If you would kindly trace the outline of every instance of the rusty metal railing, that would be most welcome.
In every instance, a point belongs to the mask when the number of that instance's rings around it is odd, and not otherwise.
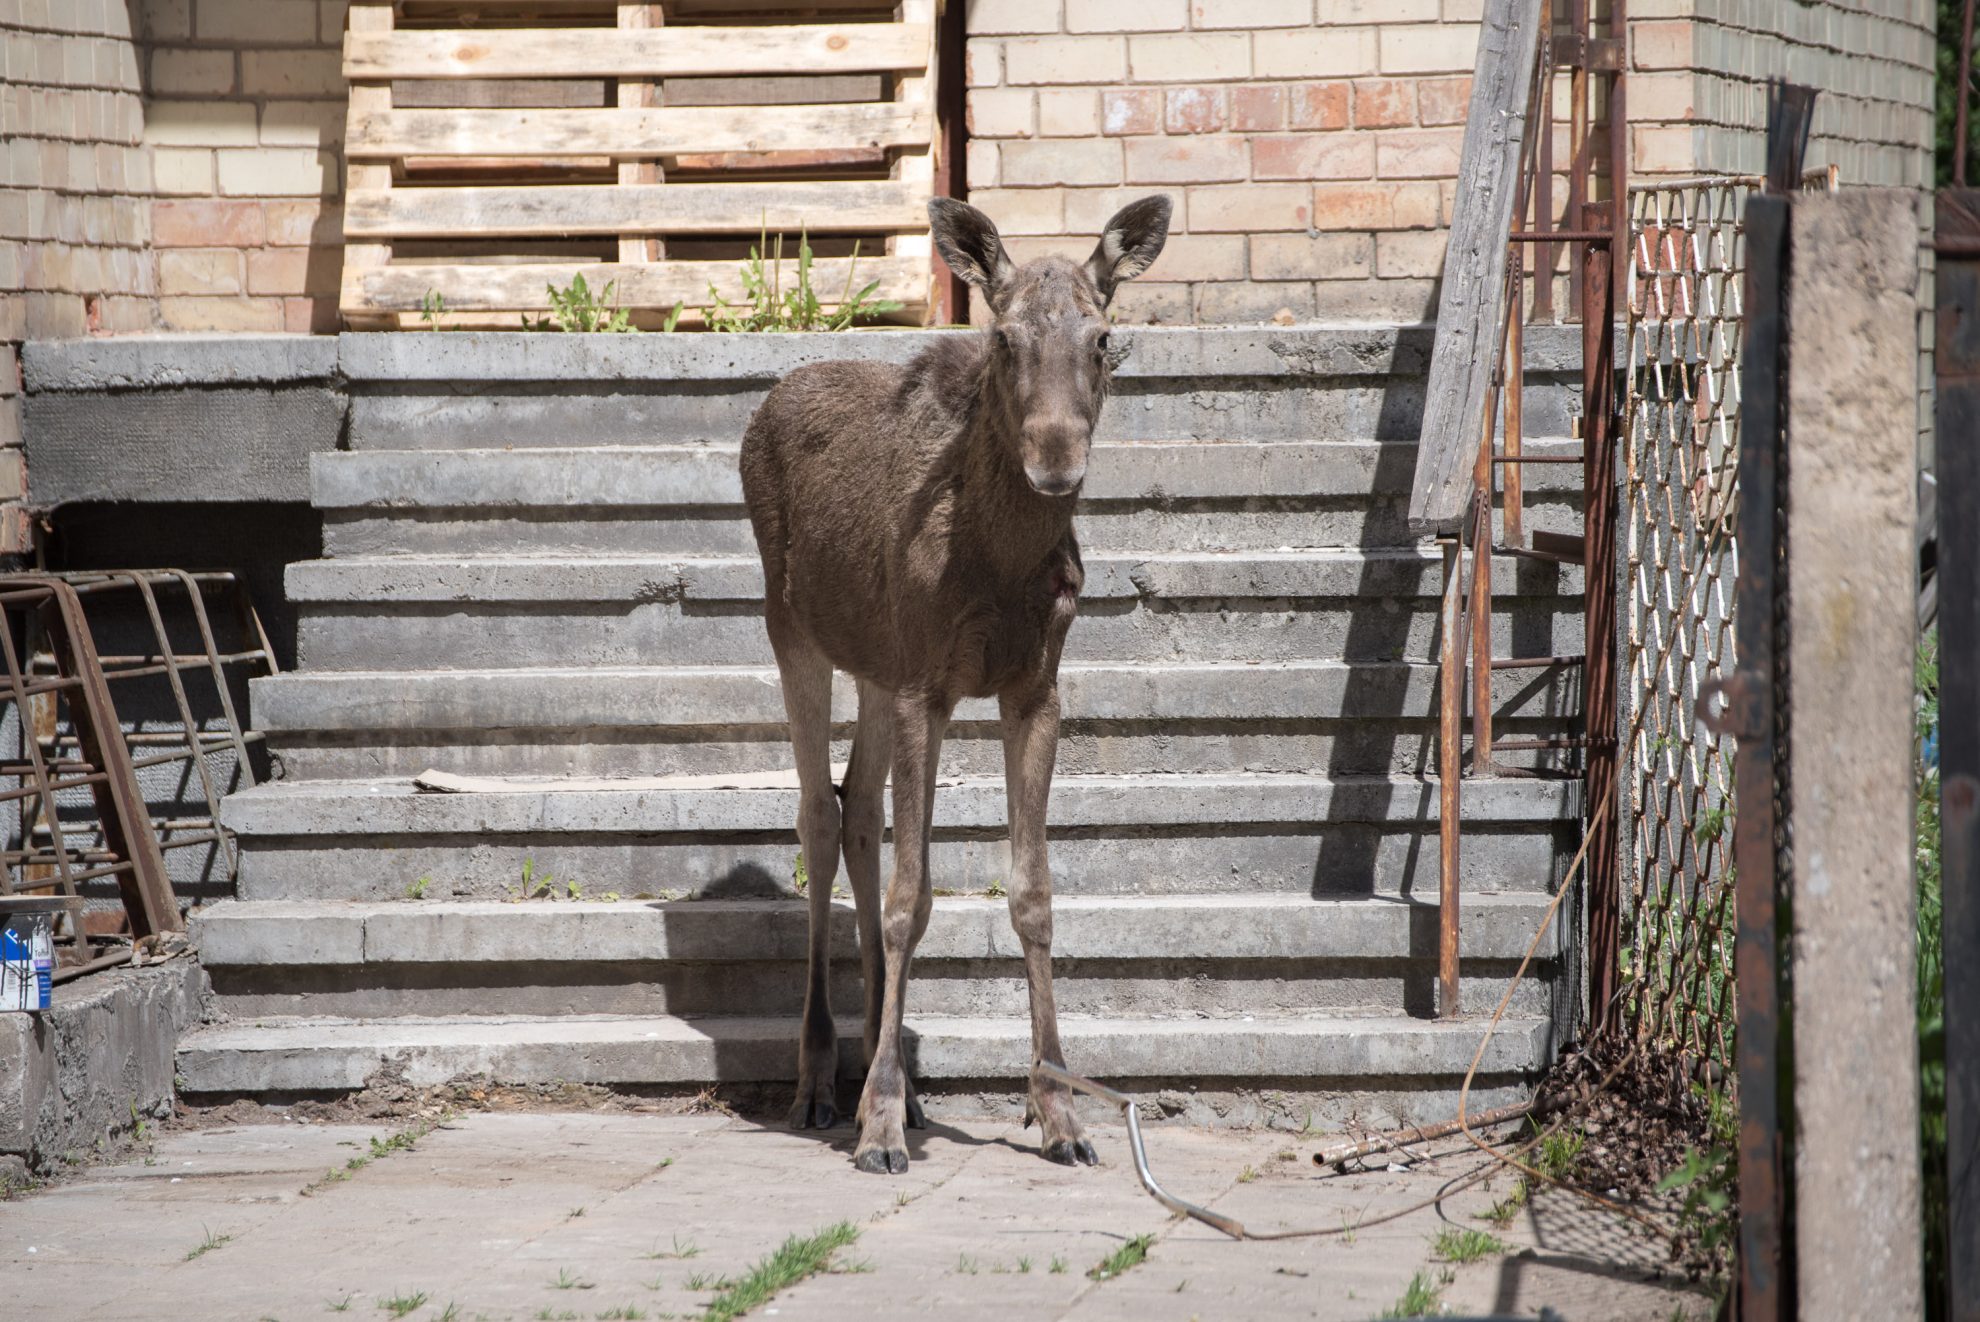
[[[7,692],[19,723],[17,757],[0,763],[0,803],[18,804],[17,837],[0,854],[0,894],[54,894],[66,903],[56,980],[128,960],[130,940],[183,926],[164,860],[166,852],[205,846],[216,853],[230,885],[238,869],[233,839],[219,824],[219,801],[229,789],[211,762],[228,759],[239,785],[256,782],[251,747],[261,738],[238,717],[229,671],[274,673],[273,649],[242,584],[231,573],[137,570],[0,576],[0,604],[6,608],[4,651]],[[183,787],[195,786],[204,811],[152,813],[140,773],[183,764]],[[137,604],[138,650],[110,655],[98,650],[99,634],[118,632],[108,612],[125,598]],[[235,647],[223,651],[216,635],[208,597],[229,595],[239,635]],[[125,731],[124,724],[144,696],[163,700],[170,714],[144,731]],[[100,882],[114,877],[122,910],[103,910]],[[78,820],[78,792],[88,789],[91,814]],[[121,720],[112,686],[127,695]],[[139,688],[147,679],[163,692],[146,695]]]
[[[1622,210],[1613,202],[1627,183],[1625,3],[1615,0],[1599,21],[1584,0],[1552,5],[1538,46],[1510,226],[1497,337],[1472,347],[1494,363],[1460,526],[1441,540],[1444,573],[1440,633],[1439,827],[1440,855],[1439,1014],[1448,1017],[1460,1012],[1462,778],[1535,773],[1499,760],[1502,753],[1583,754],[1584,812],[1593,812],[1614,776],[1614,691],[1607,648],[1592,644],[1584,655],[1494,656],[1491,622],[1495,554],[1561,565],[1583,565],[1587,639],[1605,640],[1613,628],[1612,533],[1614,256],[1624,245]],[[1524,450],[1523,329],[1528,318],[1552,320],[1557,253],[1566,249],[1571,301],[1583,326],[1583,408],[1580,455],[1528,453]],[[1493,729],[1492,676],[1506,670],[1560,671],[1580,666],[1584,708],[1581,733],[1531,738],[1498,738]],[[1582,465],[1584,533],[1582,537],[1525,528],[1526,465],[1564,462]],[[1569,85],[1566,227],[1554,220],[1554,103],[1562,76]],[[1591,902],[1614,889],[1615,855],[1611,848],[1591,848],[1586,863]],[[1472,722],[1469,758],[1464,753],[1464,719],[1468,696]],[[1425,434],[1424,446],[1452,442]]]

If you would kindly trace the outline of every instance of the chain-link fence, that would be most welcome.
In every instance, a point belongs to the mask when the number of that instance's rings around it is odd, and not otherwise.
[[[1627,384],[1621,496],[1622,654],[1623,1017],[1638,1036],[1696,1062],[1711,1061],[1731,1072],[1733,1041],[1732,859],[1732,739],[1708,733],[1698,721],[1698,696],[1705,683],[1730,674],[1734,663],[1733,607],[1738,561],[1737,524],[1743,211],[1756,179],[1722,178],[1640,186],[1630,191],[1630,258],[1626,281]]]

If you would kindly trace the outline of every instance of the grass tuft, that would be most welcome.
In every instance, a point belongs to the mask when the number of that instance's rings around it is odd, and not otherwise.
[[[393,1318],[402,1318],[424,1306],[430,1296],[422,1291],[381,1300],[379,1307]]]
[[[1434,1274],[1427,1271],[1419,1271],[1412,1278],[1402,1297],[1389,1309],[1379,1316],[1385,1319],[1413,1318],[1431,1315],[1440,1310],[1442,1290],[1454,1279],[1447,1269]]]
[[[183,1260],[189,1262],[194,1260],[209,1252],[219,1248],[230,1242],[234,1236],[230,1234],[215,1234],[203,1226],[204,1237],[201,1243],[186,1254]]]
[[[852,1223],[843,1221],[827,1227],[808,1237],[792,1235],[772,1254],[761,1260],[739,1279],[726,1283],[726,1289],[707,1305],[703,1322],[727,1322],[760,1306],[780,1291],[828,1268],[833,1253],[857,1241],[860,1232]]]
[[[1508,1250],[1507,1246],[1493,1234],[1473,1228],[1444,1227],[1432,1239],[1433,1252],[1442,1261],[1459,1264],[1468,1264],[1490,1256],[1504,1255]]]
[[[1087,1272],[1089,1278],[1098,1281],[1104,1281],[1119,1276],[1145,1260],[1154,1237],[1151,1233],[1130,1238],[1105,1259]]]

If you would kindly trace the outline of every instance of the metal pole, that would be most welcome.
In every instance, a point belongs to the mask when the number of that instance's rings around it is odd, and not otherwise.
[[[1584,391],[1584,588],[1586,661],[1583,687],[1584,735],[1588,741],[1585,766],[1584,814],[1591,814],[1617,784],[1616,701],[1614,674],[1615,591],[1614,576],[1614,398],[1612,249],[1592,243],[1584,250],[1582,283]],[[1586,861],[1591,1019],[1597,1032],[1615,1027],[1620,945],[1620,887],[1617,831],[1605,824],[1599,837],[1590,841]],[[1581,223],[1589,229],[1604,227],[1610,204],[1589,204]]]
[[[1780,1322],[1792,1302],[1785,1251],[1786,1180],[1781,1087],[1783,1034],[1778,933],[1775,780],[1777,771],[1776,674],[1778,527],[1778,451],[1783,422],[1782,353],[1787,200],[1755,195],[1746,203],[1745,340],[1742,365],[1739,539],[1741,561],[1736,603],[1738,671],[1722,689],[1728,703],[1721,717],[1707,723],[1736,737],[1735,900],[1736,1062],[1741,1118],[1739,1137],[1739,1241],[1736,1313],[1742,1322]],[[1700,710],[1711,711],[1708,695],[1701,693]]]
[[[1958,1322],[1980,1322],[1980,190],[1948,190],[1937,195],[1937,415],[1940,746],[1944,989],[1949,1209],[1947,1317]]]
[[[1455,1017],[1460,1011],[1459,963],[1459,894],[1461,823],[1461,752],[1464,693],[1464,627],[1462,535],[1442,540],[1444,578],[1440,628],[1439,826],[1440,859],[1439,956],[1439,1017]]]

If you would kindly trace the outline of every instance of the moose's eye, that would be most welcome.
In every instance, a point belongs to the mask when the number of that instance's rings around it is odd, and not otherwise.
[[[998,326],[993,332],[995,344],[998,350],[1007,352],[1010,348],[1010,338],[1006,330]]]
[[[1103,331],[1098,336],[1095,343],[1096,351],[1103,354],[1106,353],[1110,345],[1111,336],[1109,332]]]

